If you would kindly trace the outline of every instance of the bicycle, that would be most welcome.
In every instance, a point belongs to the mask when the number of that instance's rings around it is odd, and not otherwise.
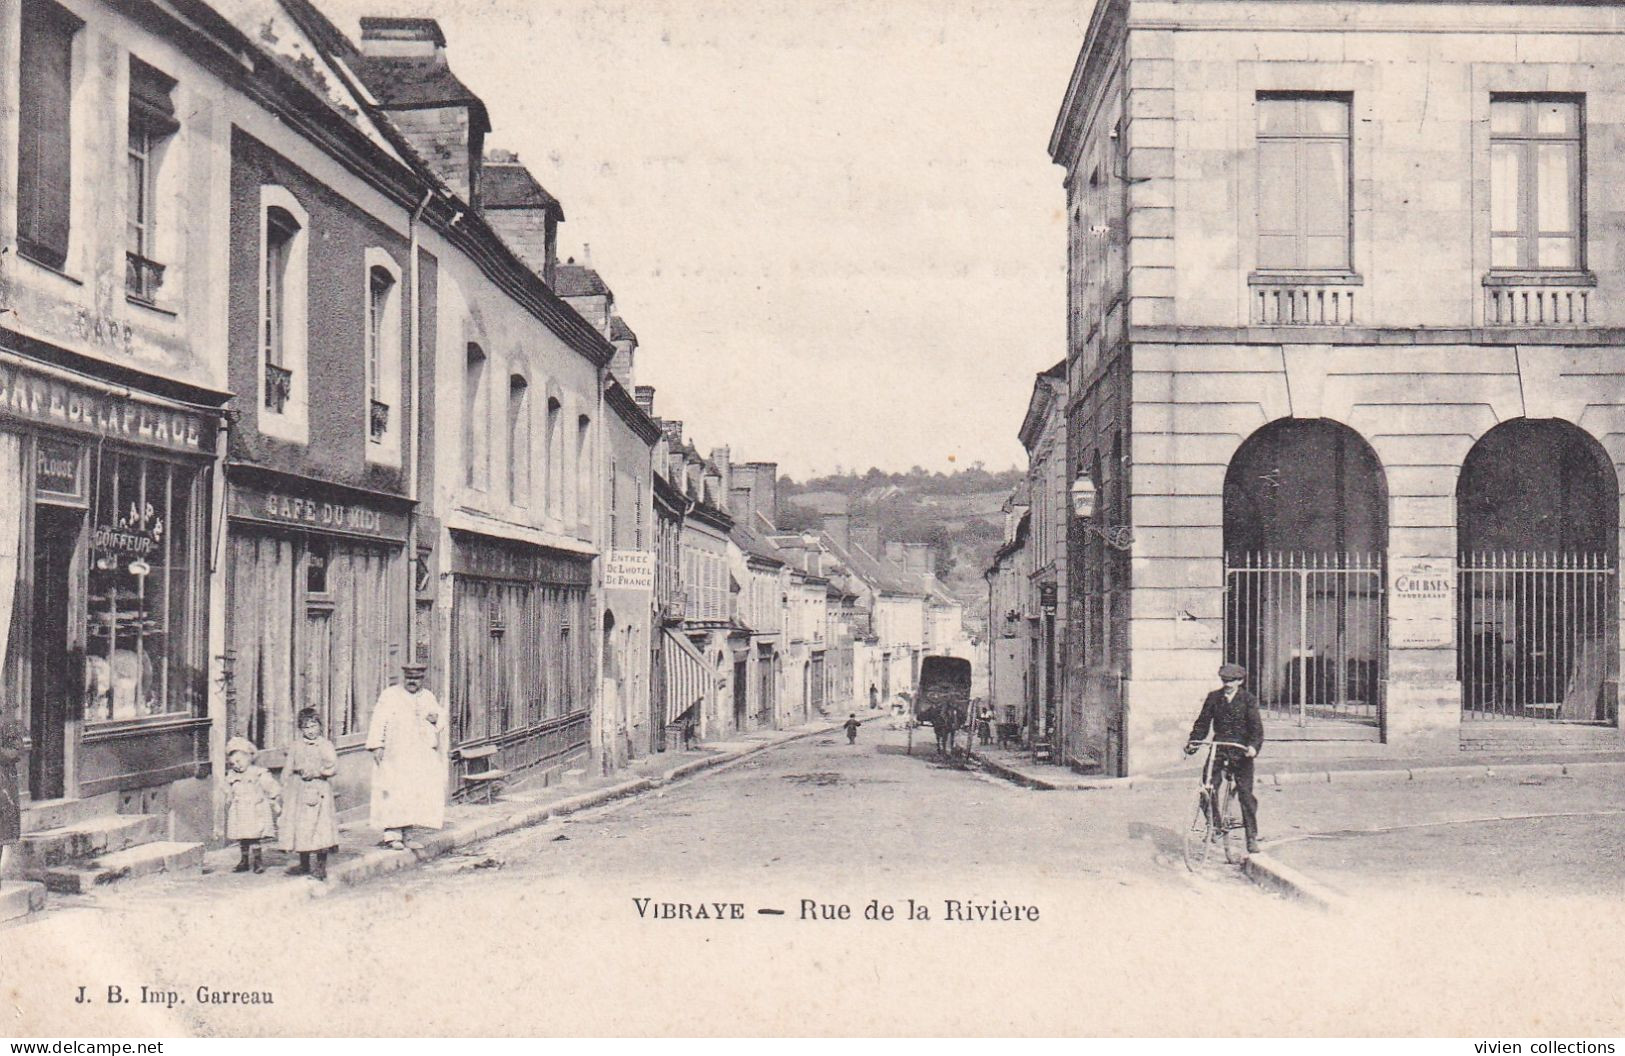
[[[1231,813],[1236,791],[1234,777],[1228,765],[1221,765],[1222,777],[1217,791],[1212,787],[1211,779],[1218,748],[1232,748],[1246,752],[1247,746],[1232,742],[1190,742],[1209,749],[1202,770],[1202,778],[1195,814],[1184,836],[1183,852],[1186,867],[1193,872],[1205,864],[1214,844],[1222,845],[1226,862],[1232,864],[1237,860],[1232,850],[1232,833],[1244,825],[1238,813]]]

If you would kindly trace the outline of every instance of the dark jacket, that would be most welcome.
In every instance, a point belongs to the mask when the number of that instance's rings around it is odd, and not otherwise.
[[[1249,690],[1243,688],[1238,690],[1234,698],[1227,702],[1222,688],[1212,691],[1206,697],[1201,711],[1191,730],[1189,740],[1193,742],[1204,740],[1211,728],[1214,740],[1248,745],[1259,751],[1264,743],[1263,725],[1257,699]]]

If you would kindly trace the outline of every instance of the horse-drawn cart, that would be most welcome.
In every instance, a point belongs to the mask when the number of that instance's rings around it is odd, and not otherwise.
[[[969,660],[950,656],[928,656],[923,658],[913,703],[913,718],[917,723],[932,725],[935,734],[939,753],[953,753],[957,731],[965,727],[969,707],[971,683],[971,664]]]

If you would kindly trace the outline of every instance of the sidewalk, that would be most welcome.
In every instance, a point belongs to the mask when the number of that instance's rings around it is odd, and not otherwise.
[[[265,874],[232,873],[240,854],[235,845],[209,851],[199,873],[160,873],[166,897],[205,898],[212,896],[273,903],[324,896],[376,878],[413,868],[471,844],[623,798],[634,796],[802,738],[839,733],[842,722],[824,719],[778,731],[751,731],[732,740],[705,743],[690,751],[672,750],[636,760],[612,774],[571,785],[515,784],[491,803],[461,802],[447,805],[445,827],[438,831],[414,830],[422,849],[399,851],[380,846],[381,831],[367,827],[364,821],[340,825],[340,847],[329,855],[327,883],[283,876],[283,869],[298,856],[271,849],[265,854]],[[134,889],[115,884],[89,897],[117,897]],[[86,904],[78,898],[52,895],[46,905]]]
[[[1255,768],[1255,783],[1268,786],[1308,783],[1398,782],[1436,780],[1467,780],[1483,776],[1560,776],[1592,771],[1625,773],[1625,752],[1562,752],[1489,755],[1473,752],[1415,757],[1271,758],[1268,745]],[[993,773],[1030,789],[1060,791],[1127,790],[1170,782],[1191,783],[1200,767],[1200,756],[1149,774],[1118,778],[1083,775],[1063,766],[1032,761],[1031,752],[979,747],[971,749],[971,758]]]

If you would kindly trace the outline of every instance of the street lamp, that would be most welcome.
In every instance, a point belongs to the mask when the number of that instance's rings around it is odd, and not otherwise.
[[[1087,475],[1078,477],[1071,487],[1070,492],[1074,516],[1079,519],[1088,520],[1093,518],[1096,509],[1097,489],[1091,477]]]

